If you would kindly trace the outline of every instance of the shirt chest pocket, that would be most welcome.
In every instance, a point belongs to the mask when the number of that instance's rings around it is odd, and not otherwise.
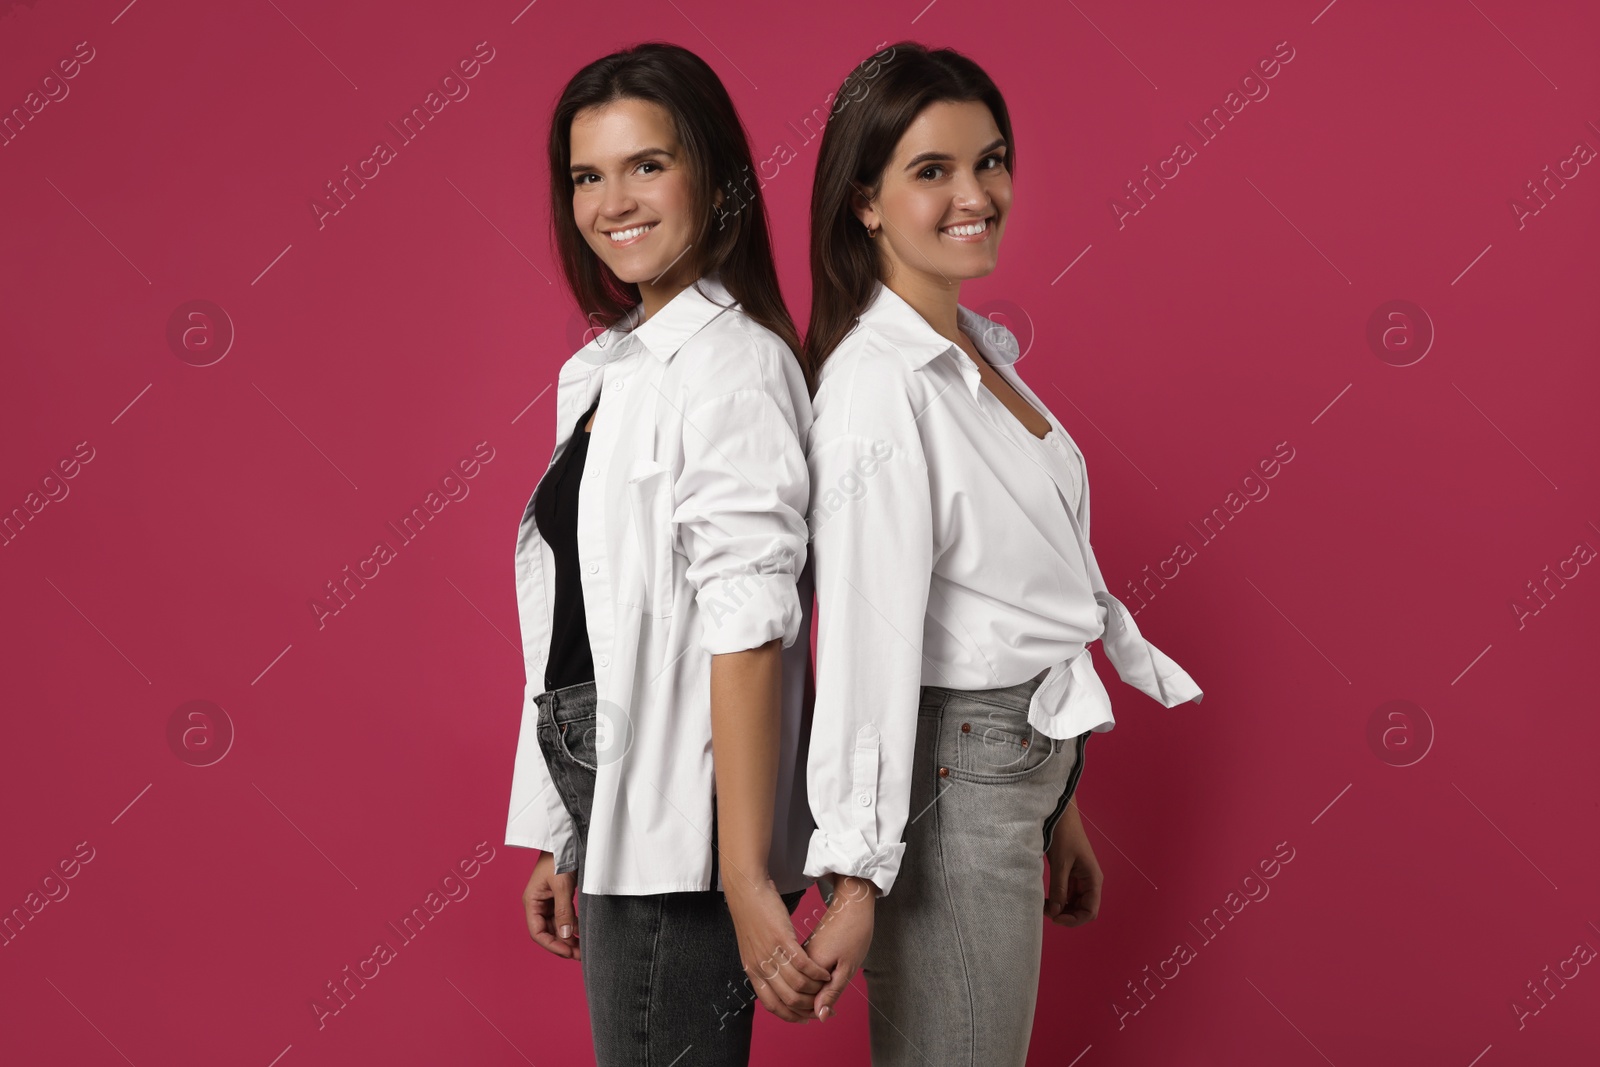
[[[622,595],[651,616],[665,617],[672,615],[675,595],[672,513],[674,508],[672,471],[656,461],[641,461],[627,480],[627,494],[638,568]]]

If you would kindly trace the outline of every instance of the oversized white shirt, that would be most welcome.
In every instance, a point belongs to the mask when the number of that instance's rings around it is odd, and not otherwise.
[[[633,895],[721,888],[711,880],[714,789],[710,703],[710,657],[783,639],[781,755],[769,873],[783,893],[810,884],[801,870],[812,825],[806,803],[801,742],[809,715],[811,585],[805,516],[809,489],[803,442],[812,417],[803,371],[783,340],[745,315],[715,275],[681,292],[641,325],[639,308],[577,352],[560,370],[556,395],[554,467],[582,413],[600,397],[579,492],[578,560],[597,691],[597,767],[582,887],[586,892]],[[553,852],[560,870],[572,870],[578,854],[574,825],[552,782],[535,733],[553,622],[555,558],[536,525],[531,497],[520,523],[515,557],[516,585],[526,680],[505,843]]]
[[[1052,426],[1044,439],[1035,438],[981,381],[979,369],[961,348],[939,334],[907,302],[881,283],[857,324],[824,364],[813,404],[814,423],[807,444],[812,493],[809,517],[819,616],[815,707],[807,769],[810,803],[816,824],[805,866],[806,875],[847,874],[868,878],[887,894],[900,868],[907,822],[921,685],[972,691],[1014,685],[1046,672],[1029,705],[1028,722],[1048,736],[1062,739],[1114,727],[1110,696],[1093,667],[1086,644],[1098,639],[1122,679],[1168,707],[1202,698],[1202,691],[1181,667],[1142,637],[1130,613],[1105,585],[1089,544],[1089,497],[1083,456],[1066,431],[1013,368],[1020,349],[1009,329],[961,306],[958,324],[995,368]]]

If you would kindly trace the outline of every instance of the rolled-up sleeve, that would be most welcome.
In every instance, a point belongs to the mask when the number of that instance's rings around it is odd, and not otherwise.
[[[538,707],[531,696],[525,696],[519,737],[516,751],[505,841],[507,845],[538,849],[556,856],[556,873],[568,873],[577,869],[577,850],[575,824],[555,788],[537,736]]]
[[[842,434],[827,440],[812,438],[809,459],[813,488],[811,523],[819,621],[815,708],[808,759],[808,794],[815,824],[804,872],[807,876],[850,875],[870,879],[886,896],[896,880],[905,847],[902,838],[908,818],[922,674],[922,643],[932,566],[933,541],[929,474],[918,447],[864,435]],[[902,440],[916,441],[915,429],[907,429]]]
[[[807,557],[809,478],[804,451],[793,419],[774,394],[754,387],[716,396],[684,412],[683,466],[674,486],[674,520],[687,560],[686,577],[693,589],[702,624],[701,646],[712,655],[757,648],[778,637],[786,649],[798,638],[802,615],[796,584]]]

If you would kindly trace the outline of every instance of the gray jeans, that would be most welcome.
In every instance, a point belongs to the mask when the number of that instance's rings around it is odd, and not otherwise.
[[[743,970],[735,928],[723,892],[713,890],[645,895],[589,894],[579,891],[578,912],[583,975],[597,1067],[744,1067],[748,1064],[757,996]],[[546,692],[535,699],[539,709],[537,735],[557,792],[574,820],[578,841],[578,877],[580,886],[595,780],[596,689],[593,681]],[[781,895],[791,915],[804,895],[804,890]],[[715,818],[707,833],[716,843]]]
[[[1024,1067],[1031,1034],[1042,952],[1044,854],[1080,776],[1088,733],[1060,741],[1038,732],[1026,721],[1029,701],[1041,677],[1009,687],[976,692],[922,687],[906,848],[892,892],[877,902],[874,937],[863,967],[870,1003],[870,1030],[873,1067]]]

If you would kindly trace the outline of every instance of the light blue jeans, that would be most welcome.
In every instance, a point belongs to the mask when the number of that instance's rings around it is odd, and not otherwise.
[[[873,1067],[1024,1067],[1035,1010],[1042,947],[1044,853],[1081,775],[1087,733],[1060,741],[1038,732],[1026,721],[1029,701],[1041,677],[1013,686],[976,692],[922,687],[910,812],[901,867],[890,893],[877,901],[874,937],[862,969],[868,989]]]

